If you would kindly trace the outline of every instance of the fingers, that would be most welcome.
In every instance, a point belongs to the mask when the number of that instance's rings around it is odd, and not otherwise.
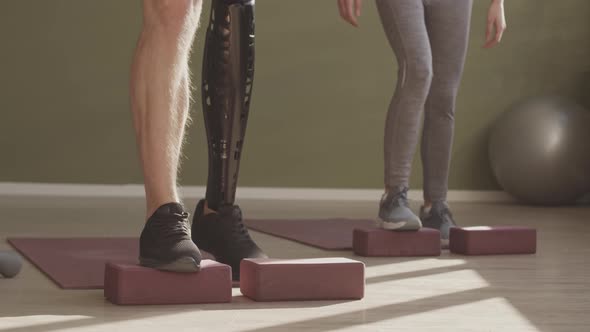
[[[355,14],[357,18],[361,16],[362,0],[356,0],[355,3]]]
[[[341,17],[347,22],[356,27],[358,27],[357,17],[356,12],[360,13],[360,8],[357,8],[357,2],[360,2],[360,0],[338,0],[338,4]]]
[[[496,34],[495,38],[498,44],[499,43],[500,43],[502,39],[503,34],[506,28],[506,25],[504,24],[498,23],[496,27]]]
[[[484,46],[484,48],[492,48],[498,44],[498,42],[494,35],[492,35],[492,37],[489,41],[488,40]]]
[[[493,21],[491,25],[488,23],[486,34],[486,42],[483,48],[491,48],[495,46],[501,42],[506,27],[505,23],[495,20],[497,21]],[[495,30],[495,33],[492,32]]]
[[[343,0],[337,0],[337,4],[339,8],[339,11],[341,18],[347,21],[346,14],[346,12],[344,4],[345,1]]]
[[[486,32],[485,39],[486,41],[484,47],[486,48],[490,47],[489,45],[493,42],[493,38],[494,20],[492,19],[488,19],[486,27]]]
[[[350,1],[346,1],[347,13],[348,18],[348,22],[352,24],[353,26],[358,27],[357,16],[356,18],[355,11],[355,1],[353,0],[348,0]]]

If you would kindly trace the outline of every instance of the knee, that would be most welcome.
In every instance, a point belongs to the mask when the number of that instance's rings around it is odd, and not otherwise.
[[[454,117],[457,93],[458,91],[458,84],[454,81],[449,81],[438,79],[436,73],[435,75],[429,92],[428,101],[429,106],[425,109],[427,116],[453,121]]]
[[[455,103],[456,98],[459,88],[459,80],[445,78],[435,74],[432,81],[431,86],[430,92],[431,98],[436,99],[438,104],[451,105]]]
[[[402,68],[400,68],[400,77],[403,81],[403,86],[407,88],[425,98],[430,88],[433,78],[433,71],[431,63],[427,61],[420,61],[415,59],[414,61],[408,63]]]
[[[426,87],[430,87],[433,77],[433,72],[432,65],[425,61],[421,61],[413,63],[408,66],[408,77],[410,77],[418,83]]]
[[[201,0],[144,0],[144,19],[147,24],[168,28],[181,28],[189,21],[194,21],[199,20],[197,16],[200,10],[201,4]]]

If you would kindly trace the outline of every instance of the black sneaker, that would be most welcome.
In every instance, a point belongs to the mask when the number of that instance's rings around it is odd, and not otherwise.
[[[231,266],[232,270],[232,277],[234,281],[239,281],[240,275],[239,269],[241,260],[245,258],[268,258],[252,239],[242,221],[242,214],[240,208],[236,205],[227,205],[221,206],[217,212],[204,215],[204,208],[205,200],[201,200],[197,205],[193,219],[192,230],[192,239],[199,248],[212,254],[218,262]]]
[[[198,248],[191,239],[191,233],[188,218],[188,213],[184,211],[183,206],[177,203],[170,203],[160,206],[147,221],[141,234],[140,239],[140,265],[161,270],[180,272],[195,272],[200,270],[201,253]]]
[[[454,220],[451,212],[447,203],[445,202],[435,202],[430,209],[421,208],[420,218],[424,227],[436,229],[440,231],[441,237],[441,244],[442,248],[448,248],[449,244],[449,240],[450,228],[457,226]]]

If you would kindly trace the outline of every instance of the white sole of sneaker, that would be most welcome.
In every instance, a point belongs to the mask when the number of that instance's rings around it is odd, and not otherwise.
[[[390,221],[378,220],[377,222],[379,227],[386,230],[409,231],[416,231],[423,227],[420,221],[406,220],[398,221],[394,221],[396,222]]]

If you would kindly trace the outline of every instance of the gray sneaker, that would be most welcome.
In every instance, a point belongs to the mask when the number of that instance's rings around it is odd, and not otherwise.
[[[429,210],[427,210],[422,206],[420,213],[420,217],[423,223],[424,227],[436,229],[440,231],[441,237],[441,244],[442,248],[448,248],[449,244],[449,240],[450,228],[457,226],[454,220],[448,204],[445,202],[435,202]]]
[[[408,205],[407,194],[409,188],[401,187],[396,190],[385,193],[382,197],[379,210],[379,226],[384,229],[388,230],[407,231],[418,231],[422,226],[420,219],[412,212]]]

